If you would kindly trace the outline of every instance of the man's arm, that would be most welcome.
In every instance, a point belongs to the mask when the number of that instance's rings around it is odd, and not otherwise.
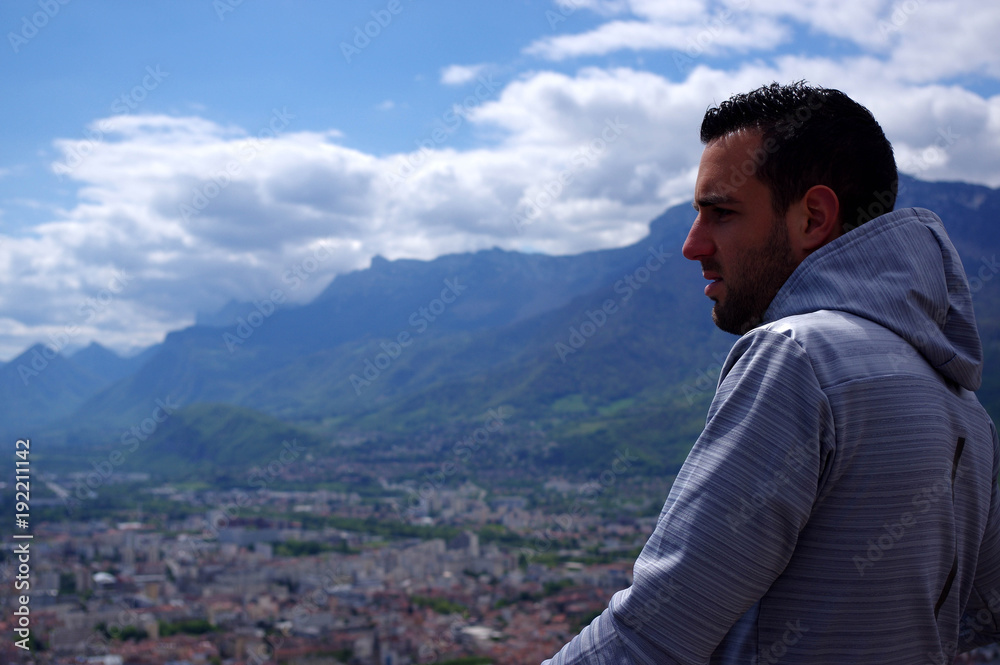
[[[992,426],[994,459],[991,477],[992,484],[989,513],[986,528],[980,548],[974,584],[960,626],[958,654],[976,647],[988,645],[1000,638],[1000,494],[998,490],[997,478],[1000,473],[1000,443],[995,426]]]
[[[830,407],[804,351],[795,341],[780,333],[758,329],[741,338],[730,355],[704,429],[676,479],[656,527],[635,564],[633,586],[614,595],[609,608],[546,664],[705,663],[736,621],[761,598],[788,563],[815,501],[825,453],[832,449],[834,433]]]

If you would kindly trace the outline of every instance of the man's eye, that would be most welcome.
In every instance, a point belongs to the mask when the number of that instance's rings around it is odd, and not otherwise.
[[[724,217],[728,215],[733,214],[732,210],[720,208],[714,208],[717,217]]]

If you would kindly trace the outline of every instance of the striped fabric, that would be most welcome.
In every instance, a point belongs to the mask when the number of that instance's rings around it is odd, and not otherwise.
[[[547,663],[642,664],[812,664],[935,665],[951,663],[956,653],[997,640],[1000,599],[1000,507],[997,489],[1000,453],[996,430],[973,393],[981,382],[982,354],[967,280],[957,253],[938,218],[928,210],[904,209],[879,217],[816,251],[801,264],[774,299],[762,324],[739,339],[728,356],[704,429],[674,483],[655,530],[635,564],[633,586],[614,595],[608,609]]]

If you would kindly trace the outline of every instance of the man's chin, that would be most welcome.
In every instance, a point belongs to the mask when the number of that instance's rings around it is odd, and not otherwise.
[[[760,324],[761,320],[759,316],[733,316],[732,312],[728,311],[723,302],[716,301],[712,311],[712,319],[716,326],[723,331],[732,334],[741,336],[753,328]]]
[[[712,310],[712,319],[714,324],[725,332],[729,332],[726,328],[727,322],[725,319],[724,313],[720,315],[720,303],[716,300]]]

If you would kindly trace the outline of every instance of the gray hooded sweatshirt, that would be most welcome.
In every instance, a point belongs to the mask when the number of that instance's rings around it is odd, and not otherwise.
[[[996,429],[973,393],[982,381],[982,354],[968,282],[958,255],[937,216],[924,209],[903,209],[878,217],[808,255],[778,292],[760,325],[740,338],[728,355],[704,428],[674,483],[654,531],[635,564],[633,585],[613,596],[609,608],[547,663],[655,664],[755,664],[759,663],[917,665],[951,663],[956,653],[997,640],[1000,609],[1000,500],[997,489],[1000,455]]]

